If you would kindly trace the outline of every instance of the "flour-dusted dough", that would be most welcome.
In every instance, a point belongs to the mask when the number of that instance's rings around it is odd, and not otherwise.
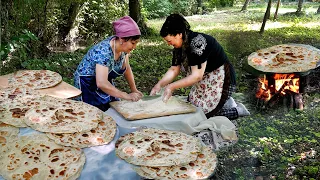
[[[140,100],[136,102],[129,101],[123,100],[125,101],[120,101],[112,102],[109,104],[113,107],[121,114],[126,118],[130,120],[155,117],[170,115],[178,114],[195,112],[196,108],[190,104],[183,101],[176,97],[172,96],[168,101],[169,102],[165,103],[162,101],[162,97],[160,97],[150,100]]]
[[[103,119],[99,121],[98,126],[98,127],[86,132],[76,133],[54,134],[56,133],[46,133],[49,138],[53,140],[58,144],[60,144],[66,146],[77,147],[82,148],[95,146],[107,144],[111,142],[115,136],[117,127],[116,126],[116,122],[109,116],[105,114]]]
[[[116,144],[116,155],[123,159],[129,163],[136,165],[151,166],[168,166],[186,164],[190,162],[195,160],[202,149],[201,142],[197,139],[192,136],[186,134],[181,132],[149,128],[147,129],[143,129],[126,135],[119,138]]]
[[[22,136],[18,139],[9,143],[4,146],[0,146],[0,152],[1,156],[0,161],[0,175],[6,179],[24,179],[33,180],[48,179],[63,180],[67,179],[74,180],[78,178],[85,162],[85,156],[80,148],[76,148],[64,147],[53,142],[45,134],[33,134],[35,135]]]

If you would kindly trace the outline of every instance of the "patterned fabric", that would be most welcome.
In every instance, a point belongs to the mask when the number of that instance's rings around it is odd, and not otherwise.
[[[122,67],[125,60],[125,57],[126,53],[122,53],[118,60],[116,62],[114,59],[114,55],[112,49],[110,45],[110,41],[116,36],[112,36],[102,41],[91,48],[84,57],[80,63],[75,73],[74,72],[74,77],[75,87],[80,88],[79,80],[79,76],[90,76],[95,79],[96,71],[95,73],[96,64],[99,64],[104,66],[109,67],[109,73],[113,70],[117,72],[121,70]]]
[[[205,73],[205,74],[202,80],[197,83],[191,88],[189,96],[189,101],[193,104],[198,107],[201,107],[205,114],[206,114],[216,108],[220,101],[223,89],[223,85],[225,77],[224,65],[223,65],[216,70],[210,73]]]

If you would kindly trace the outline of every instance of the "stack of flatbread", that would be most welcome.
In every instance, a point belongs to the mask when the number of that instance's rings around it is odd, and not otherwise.
[[[53,85],[56,81],[52,81],[49,77],[53,77],[56,73],[51,73],[52,76],[45,78],[42,77],[48,75],[48,71],[40,71],[34,74],[34,78],[31,84],[21,80],[24,76],[28,76],[31,71],[18,71],[9,81],[16,84],[0,90],[0,176],[6,179],[76,179],[79,177],[85,162],[85,156],[81,149],[82,148],[108,144],[113,140],[116,133],[116,123],[110,116],[104,115],[100,109],[85,103],[68,99],[62,99],[38,94],[35,89],[44,88],[46,87],[44,82],[48,81]],[[19,127],[28,127],[40,132],[29,136],[19,136]]]
[[[202,145],[200,141],[192,136],[179,132],[149,128],[130,133],[119,138],[116,144],[116,155],[127,162],[134,165],[134,168],[139,175],[148,179],[206,179],[212,175],[217,165],[217,157],[210,148]]]

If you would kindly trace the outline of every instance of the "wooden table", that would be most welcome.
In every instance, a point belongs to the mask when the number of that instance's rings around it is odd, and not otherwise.
[[[82,93],[81,90],[80,90],[73,86],[63,81],[62,82],[55,86],[48,88],[36,90],[38,92],[42,94],[48,95],[53,97],[62,98],[73,98],[78,96]],[[6,75],[0,76],[0,88],[4,88],[8,87],[8,77],[12,74],[8,74]]]

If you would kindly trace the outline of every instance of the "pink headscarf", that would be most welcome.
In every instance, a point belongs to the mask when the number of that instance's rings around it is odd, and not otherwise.
[[[134,20],[129,16],[125,16],[113,22],[113,26],[115,33],[115,35],[121,38],[124,37],[128,37],[132,36],[141,35],[141,33],[138,26]]]

